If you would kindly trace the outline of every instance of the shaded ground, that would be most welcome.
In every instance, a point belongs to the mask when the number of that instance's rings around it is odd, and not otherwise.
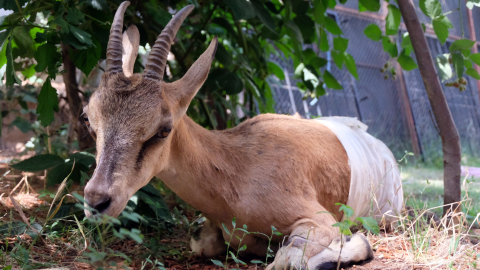
[[[65,267],[69,269],[98,269],[91,265],[92,257],[99,255],[85,250],[85,244],[91,244],[82,236],[78,226],[74,223],[56,235],[45,238],[45,242],[38,240],[34,243],[35,233],[31,230],[15,236],[15,223],[10,222],[22,220],[19,212],[14,209],[11,200],[5,196],[14,188],[23,175],[13,171],[0,180],[0,202],[0,232],[9,223],[11,236],[0,238],[0,265],[13,263],[13,269],[37,269],[53,267]],[[478,240],[476,236],[457,238],[438,234],[428,228],[425,232],[417,235],[411,232],[381,232],[380,237],[368,234],[367,237],[374,249],[374,260],[362,265],[355,266],[349,269],[476,269],[480,265]],[[129,239],[112,241],[105,250],[114,256],[106,256],[95,265],[107,261],[117,264],[117,269],[151,269],[156,262],[153,256],[147,256],[155,253],[166,269],[221,269],[210,261],[194,256],[188,249],[188,222],[196,218],[194,210],[183,205],[177,197],[170,193],[165,196],[170,209],[181,209],[182,216],[178,216],[178,220],[184,217],[189,220],[173,228],[173,232],[145,232],[143,245]],[[402,175],[407,205],[420,209],[439,206],[443,203],[442,171],[434,168],[422,167],[407,167],[402,169]],[[30,174],[28,178],[31,187],[21,187],[14,199],[20,203],[30,224],[44,224],[51,199],[47,196],[40,195],[36,192],[43,190],[43,176]],[[480,201],[480,185],[477,179],[468,177],[468,196],[476,202]],[[258,264],[236,265],[232,260],[228,268],[253,269],[265,269]],[[479,210],[479,203],[464,208],[471,221]],[[459,255],[441,254],[440,250],[447,250],[450,242],[454,243]],[[468,231],[471,235],[480,234],[480,230],[474,223],[473,230]],[[70,190],[82,194],[82,188],[74,185]],[[128,263],[120,254],[134,259]],[[430,249],[438,254],[432,255],[428,253]],[[19,243],[24,249],[20,249],[14,245]],[[4,165],[0,169],[4,171],[8,168]],[[53,194],[57,187],[50,189]],[[217,259],[223,262],[225,257]],[[161,269],[158,263],[155,269]]]

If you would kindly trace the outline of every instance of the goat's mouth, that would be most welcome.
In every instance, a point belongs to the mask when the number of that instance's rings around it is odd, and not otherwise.
[[[111,198],[107,198],[93,205],[89,204],[86,201],[84,205],[85,209],[84,212],[87,217],[99,217],[103,215],[107,215],[114,218],[118,217],[122,212],[126,205],[128,201],[128,200],[124,203],[123,204],[121,200],[114,200]]]

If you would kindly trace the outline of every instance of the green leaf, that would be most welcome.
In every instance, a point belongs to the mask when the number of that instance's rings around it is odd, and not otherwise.
[[[285,26],[287,29],[289,36],[296,41],[302,44],[303,42],[303,37],[301,32],[297,25],[292,21],[289,21],[285,23]]]
[[[231,235],[229,231],[225,225],[225,224],[222,223],[222,226],[225,231],[228,235]]]
[[[10,38],[9,40],[6,47],[6,55],[7,65],[5,74],[6,78],[6,86],[12,86],[16,83],[20,85],[21,81],[17,76],[15,72],[14,66],[14,62],[12,52],[12,43]]]
[[[409,71],[414,69],[418,67],[416,63],[410,56],[403,54],[401,54],[398,58],[397,60],[400,65],[404,70]]]
[[[468,57],[471,55],[471,49],[464,49],[466,50],[462,50],[461,52],[463,56],[467,58]]]
[[[325,95],[326,93],[325,88],[324,90],[323,84],[320,83],[316,88],[315,91],[316,96],[319,97]]]
[[[432,19],[441,15],[442,11],[441,7],[441,3],[437,0],[420,0],[419,5],[424,14]]]
[[[354,58],[349,54],[345,52],[344,55],[344,63],[347,68],[352,75],[358,80],[359,79],[358,75]]]
[[[10,237],[23,234],[25,232],[26,228],[26,224],[20,221],[12,221],[14,222],[3,223],[0,227],[0,234],[1,236]],[[11,269],[11,265],[9,269],[10,270]]]
[[[26,133],[32,129],[32,127],[30,123],[25,119],[21,118],[23,117],[17,116],[13,122],[9,125],[11,126],[15,126],[20,129],[23,133]]]
[[[236,218],[235,216],[232,220],[232,225],[235,230],[236,224]]]
[[[285,76],[283,71],[276,63],[272,62],[268,62],[267,65],[269,73],[273,73],[278,79],[283,80],[285,79]]]
[[[475,69],[471,68],[466,68],[468,69],[464,72],[468,75],[478,80],[480,80],[480,75]]]
[[[364,12],[369,11],[365,8],[367,7],[365,7],[360,3],[362,2],[358,2],[358,8],[359,12]]]
[[[313,4],[314,8],[313,11],[314,17],[313,15],[315,22],[317,22],[319,24],[323,24],[325,19],[325,13],[327,9],[327,4],[326,6],[325,1],[319,0],[315,0]]]
[[[80,50],[87,49],[88,47],[86,44],[82,43],[71,33],[60,36],[62,37],[61,38],[61,42],[71,45],[75,48]]]
[[[100,59],[101,55],[101,45],[95,38],[93,41],[94,46],[88,47],[87,49],[74,51],[71,49],[69,54],[72,60],[76,67],[80,69],[87,77],[93,69],[98,63]]]
[[[465,59],[464,64],[467,69],[469,68],[473,68],[473,62],[471,60],[467,59]]]
[[[336,203],[335,205],[341,205],[341,208],[340,206],[339,211],[343,211],[345,214],[347,218],[347,219],[351,217],[352,215],[353,217],[354,212],[352,208],[351,207],[340,203]]]
[[[135,193],[138,197],[139,201],[139,205],[142,209],[135,210],[140,214],[150,217],[154,219],[160,218],[167,221],[172,221],[171,215],[168,207],[163,199],[163,198],[159,191],[150,183],[145,186]],[[149,206],[145,210],[145,204]]]
[[[9,41],[6,39],[9,37],[12,30],[10,27],[8,30],[7,28],[7,30],[0,33],[0,47],[2,47],[2,49],[5,43],[5,41]]]
[[[293,20],[300,30],[305,44],[310,44],[314,42],[315,40],[315,24],[313,20],[307,15],[305,14],[301,14],[303,15],[297,15]]]
[[[22,55],[32,55],[33,53],[33,42],[32,38],[24,25],[20,27],[15,27],[12,32],[12,36],[13,40],[19,49],[22,51]]]
[[[81,11],[74,7],[70,7],[67,12],[67,14],[65,17],[68,23],[75,25],[77,25],[81,23],[85,20],[84,14]]]
[[[337,23],[333,19],[329,17],[325,17],[325,27],[328,31],[334,35],[339,35],[343,34],[342,30],[340,28]]]
[[[227,71],[224,75],[219,78],[220,84],[221,87],[225,90],[226,94],[231,95],[235,95],[239,93],[243,90],[244,85],[242,80],[239,78],[237,74],[229,71]]]
[[[320,49],[323,51],[328,51],[329,49],[328,38],[325,30],[321,29],[323,30],[320,30]]]
[[[376,235],[378,235],[380,229],[376,220],[370,217],[358,217],[357,220],[358,220],[362,223],[363,227],[372,233]]]
[[[105,0],[86,0],[86,3],[91,6],[98,10],[109,10],[109,8]]]
[[[96,163],[95,157],[93,154],[86,152],[77,152],[72,154],[71,155],[70,153],[69,158],[71,162],[75,161],[75,164],[82,164],[86,167],[88,168],[92,165]]]
[[[380,41],[382,38],[382,32],[379,27],[375,24],[370,24],[365,28],[364,33],[367,37],[375,41]]]
[[[36,65],[33,64],[28,66],[22,71],[21,71],[24,76],[24,78],[29,78],[36,74],[34,73],[36,72],[35,69]]]
[[[458,78],[460,78],[463,76],[464,68],[464,58],[462,54],[457,52],[456,53],[452,53],[451,56],[452,56],[453,68]]]
[[[252,260],[251,263],[256,264],[263,264],[263,262],[258,260]]]
[[[12,10],[15,12],[19,12],[18,6],[17,5],[16,0],[0,0],[0,8],[7,10]],[[22,7],[30,0],[17,0],[19,5]]]
[[[42,87],[40,93],[38,97],[38,105],[36,111],[38,115],[38,119],[44,127],[48,126],[53,122],[54,118],[54,111],[59,112],[59,107],[58,98],[56,89],[51,86],[51,82],[49,78],[47,78]]]
[[[93,45],[91,37],[91,35],[84,31],[72,25],[68,25],[70,30],[77,40],[84,44]]]
[[[349,40],[341,37],[335,37],[333,41],[334,47],[334,49],[339,51],[341,52],[345,52],[348,46],[348,44]]]
[[[310,59],[308,63],[310,65],[317,69],[318,69],[326,65],[329,62],[326,59],[316,56],[311,58]]]
[[[408,32],[405,32],[402,37],[401,47],[404,49],[405,55],[410,55],[413,48],[412,46],[410,37]]]
[[[265,26],[271,31],[275,33],[276,31],[275,27],[275,23],[271,16],[269,11],[265,9],[265,8],[262,2],[252,1],[252,5],[256,15],[260,20],[263,24]]]
[[[50,77],[55,77],[56,70],[57,64],[61,59],[61,54],[57,51],[57,47],[49,42],[38,47],[36,52],[34,56],[37,63],[35,67],[35,71],[39,72],[43,72],[48,67],[48,72]]]
[[[344,56],[343,53],[335,51],[332,51],[331,54],[332,57],[334,62],[340,70],[341,69],[342,69],[343,64],[344,60]]]
[[[453,71],[449,62],[449,60],[450,54],[441,54],[443,55],[438,55],[436,58],[437,68],[438,66],[439,75],[442,81],[442,82],[449,79],[453,77]]]
[[[385,52],[386,52],[393,58],[398,56],[398,50],[396,44],[393,42],[391,40],[388,36],[383,36],[382,39],[382,44]]]
[[[386,35],[396,35],[398,31],[399,25],[400,27],[401,18],[401,14],[399,9],[393,5],[389,4],[388,7],[388,14],[386,20],[386,31],[385,29]]]
[[[471,54],[468,58],[474,62],[475,64],[480,65],[480,53],[475,53],[477,54]]]
[[[327,86],[327,87],[338,90],[343,88],[331,73],[327,70],[325,70],[323,75],[324,81]]]
[[[465,39],[460,39],[462,40],[457,40],[453,42],[449,49],[451,53],[452,52],[461,51],[467,49],[471,49],[472,47],[475,43],[476,42],[471,40]]]
[[[33,172],[45,170],[56,166],[60,164],[64,164],[64,159],[59,156],[50,154],[44,154],[40,155],[37,155],[9,166],[20,171]]]
[[[213,17],[212,23],[216,24],[221,27],[225,29],[232,37],[236,37],[237,35],[236,31],[233,28],[230,22],[224,18],[220,17],[215,17],[214,19]]]
[[[226,67],[230,66],[231,65],[233,60],[232,57],[231,53],[228,52],[223,44],[219,43],[217,47],[217,50],[215,54],[215,58]]]
[[[223,263],[217,260],[215,260],[211,259],[212,262],[216,265],[222,267],[224,267]]]
[[[445,16],[443,15],[433,19],[432,23],[434,31],[441,43],[444,44],[449,35],[449,29],[453,28],[453,26],[449,19]]]
[[[61,29],[58,31],[62,34],[66,34],[70,32],[69,23],[62,18],[64,17],[58,16],[56,17],[47,24],[55,29],[57,25]]]
[[[47,175],[47,187],[50,187],[56,184],[62,183],[67,177],[72,180],[78,183],[81,178],[81,171],[89,171],[83,164],[78,163],[73,164],[73,161],[70,162],[57,165],[50,170]]]
[[[365,10],[376,12],[380,10],[380,0],[359,0],[359,4],[360,4],[367,9]]]
[[[139,233],[141,232],[137,230],[139,229],[131,229],[131,231],[126,230],[128,229],[122,228],[120,229],[120,233],[128,236],[135,241],[140,244],[143,242],[143,235],[141,234]]]
[[[233,14],[236,21],[244,19],[245,20],[250,19],[255,17],[256,13],[251,1],[241,0],[224,0],[224,1],[231,10]]]

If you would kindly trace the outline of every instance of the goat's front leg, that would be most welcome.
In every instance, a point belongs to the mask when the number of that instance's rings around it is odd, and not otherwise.
[[[210,220],[206,219],[203,226],[196,233],[190,240],[190,244],[192,251],[198,255],[203,256],[208,258],[212,258],[216,257],[220,255],[225,255],[227,248],[225,241],[222,234],[222,230],[212,224]]]
[[[327,225],[321,225],[311,219],[303,219],[298,221],[294,224],[294,228],[288,240],[284,245],[277,253],[274,262],[267,267],[268,270],[274,268],[277,270],[300,269],[337,269],[341,241],[338,235],[338,229]],[[341,265],[344,266],[371,259],[373,255],[370,245],[363,235],[357,234],[352,237],[344,238],[344,244],[341,257]]]

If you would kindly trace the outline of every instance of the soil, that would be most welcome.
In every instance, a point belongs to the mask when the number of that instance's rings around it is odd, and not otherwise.
[[[13,197],[22,207],[24,213],[27,218],[33,217],[40,222],[46,219],[49,205],[46,200],[51,201],[48,197],[41,198],[37,191],[44,189],[44,178],[43,173],[34,174],[30,173],[26,174],[13,170],[0,181],[0,222],[5,223],[14,220],[22,220],[20,213],[14,207],[8,195],[23,178],[27,177],[29,187],[22,185],[18,187]],[[27,234],[0,239],[0,248],[6,248],[10,250],[14,243],[21,241],[33,244],[29,257],[34,262],[58,262],[55,267],[63,267],[60,269],[97,269],[88,263],[82,262],[85,257],[72,246],[68,239],[47,240],[46,244],[39,241],[33,243],[33,239]],[[388,244],[381,240],[383,236],[368,235],[368,239],[374,248],[374,259],[361,265],[355,265],[347,269],[430,269],[429,267],[415,266],[406,263],[406,256],[409,256],[408,251],[412,247],[405,243]],[[199,270],[222,269],[215,265],[209,260],[192,255],[188,247],[189,240],[185,231],[176,231],[170,236],[160,241],[170,250],[174,250],[178,254],[162,256],[164,265],[168,270]],[[145,247],[132,240],[120,240],[111,245],[112,250],[121,252],[133,259],[128,268],[123,263],[124,259],[120,258],[114,260],[117,264],[116,269],[142,269],[142,260],[140,255],[146,251]],[[261,270],[265,268],[251,263],[238,267],[232,262],[228,268],[236,268],[254,270]],[[4,163],[0,163],[0,177],[10,168]],[[82,194],[82,187],[75,185],[69,190]],[[55,194],[57,187],[53,187],[48,189]],[[170,200],[170,204],[175,204],[175,200]],[[217,260],[225,261],[224,257]],[[193,218],[193,214],[186,217]],[[148,233],[144,238],[148,240]],[[145,269],[150,269],[148,265]],[[475,240],[472,238],[473,245]]]

